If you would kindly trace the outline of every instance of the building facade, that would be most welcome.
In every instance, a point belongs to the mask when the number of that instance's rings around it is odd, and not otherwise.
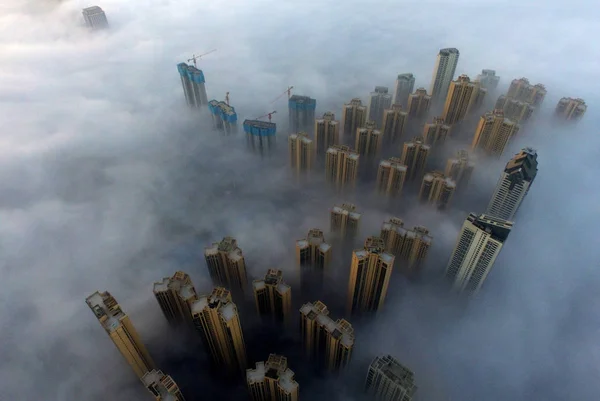
[[[186,401],[178,386],[170,375],[165,375],[161,370],[153,370],[143,375],[141,380],[156,401]]]
[[[390,355],[380,357],[376,357],[369,367],[365,386],[366,392],[372,396],[374,401],[412,401],[417,389],[414,378],[414,373]]]
[[[533,114],[536,108],[529,103],[506,97],[505,95],[501,95],[497,100],[495,105],[495,109],[502,110],[505,117],[518,123],[524,122],[530,119]]]
[[[419,194],[419,202],[433,205],[440,209],[445,209],[451,201],[457,184],[450,178],[444,175],[444,173],[440,171],[434,171],[424,175]]]
[[[418,88],[413,94],[409,95],[408,102],[407,111],[410,118],[418,119],[422,119],[426,118],[430,108],[432,101],[431,96],[427,94],[426,88]]]
[[[338,235],[342,238],[354,238],[358,233],[360,224],[361,214],[357,210],[355,205],[349,203],[345,203],[341,205],[333,207],[330,212],[330,231]]]
[[[347,146],[341,145],[334,145],[327,150],[326,155],[326,180],[334,185],[339,189],[355,186],[358,173],[359,157],[360,157],[359,153]]]
[[[405,108],[407,107],[409,95],[413,93],[415,81],[415,76],[411,73],[398,74],[396,81],[394,93],[392,103],[400,105]]]
[[[425,144],[423,137],[415,137],[410,141],[403,144],[403,151],[400,160],[403,165],[407,166],[407,179],[411,181],[422,175],[425,169],[430,149],[430,146]]]
[[[189,107],[194,108],[198,108],[208,104],[208,100],[205,85],[205,78],[203,72],[195,67],[184,63],[179,63],[177,66],[180,76],[186,101]]]
[[[449,124],[446,124],[442,117],[434,117],[432,122],[424,125],[423,135],[423,139],[426,144],[432,147],[438,145],[443,144],[450,135],[451,127]]]
[[[439,51],[433,73],[431,85],[429,92],[433,101],[437,103],[443,101],[446,97],[450,84],[454,78],[460,54],[457,48],[446,48]]]
[[[250,395],[251,401],[298,401],[299,393],[299,386],[294,377],[294,373],[287,365],[287,358],[274,354],[270,354],[266,362],[257,362],[254,369],[247,369],[246,374],[247,385]]]
[[[288,148],[291,167],[298,174],[309,171],[312,166],[312,160],[314,153],[313,142],[305,132],[300,132],[291,134],[288,139]]]
[[[348,103],[343,105],[342,113],[343,129],[344,137],[353,137],[355,134],[357,129],[364,126],[367,120],[368,113],[367,106],[364,106],[359,98],[354,98]]]
[[[383,133],[377,129],[374,121],[367,121],[364,127],[356,129],[355,149],[363,157],[372,159],[380,153],[381,149]]]
[[[555,109],[555,116],[559,117],[565,120],[579,120],[585,113],[587,109],[587,106],[584,100],[579,98],[574,98],[564,97],[559,100]]]
[[[108,28],[108,23],[105,12],[98,6],[91,6],[83,9],[82,14],[87,27],[95,30]]]
[[[506,96],[514,99],[532,104],[535,107],[539,107],[542,103],[547,93],[545,86],[541,84],[532,85],[527,78],[520,78],[512,81]]]
[[[390,109],[383,110],[383,120],[381,132],[382,132],[384,141],[388,143],[394,143],[398,140],[403,137],[406,130],[408,119],[408,113],[404,111],[400,104],[393,104]]]
[[[457,186],[466,187],[473,173],[475,165],[470,159],[468,151],[464,150],[459,150],[454,158],[448,158],[444,175],[450,178],[455,182]]]
[[[390,109],[392,104],[392,95],[388,93],[388,88],[381,86],[376,86],[373,92],[370,93],[369,109],[368,116],[368,121],[374,121],[377,128],[382,126],[383,113],[385,109]]]
[[[244,256],[235,239],[231,237],[224,237],[220,242],[214,243],[210,246],[205,248],[204,253],[205,259],[213,284],[219,286],[224,286],[230,290],[238,290],[245,291],[247,284],[247,276]]]
[[[401,264],[408,268],[409,271],[413,271],[420,270],[426,260],[433,238],[426,227],[416,226],[412,229],[404,228],[404,222],[398,218],[390,218],[389,221],[383,223],[381,230],[380,237],[384,242],[386,251],[395,256],[396,265]]]
[[[223,131],[228,134],[233,134],[237,132],[237,115],[233,107],[224,102],[215,100],[208,101],[208,107],[211,114],[212,115],[213,125],[217,130]]]
[[[316,155],[320,156],[325,155],[326,151],[331,147],[338,144],[340,139],[339,136],[340,126],[339,121],[335,120],[335,114],[331,112],[325,112],[321,119],[315,119],[314,138]]]
[[[286,322],[290,316],[291,308],[291,287],[283,281],[283,274],[281,270],[273,269],[269,269],[263,280],[253,280],[253,289],[256,308],[258,313],[261,317],[269,319],[279,323]]]
[[[191,324],[191,315],[190,304],[197,299],[197,295],[190,277],[188,274],[178,270],[172,277],[163,278],[162,281],[154,283],[153,292],[165,317],[170,324],[175,326],[183,324]]]
[[[392,157],[386,160],[382,160],[379,165],[378,169],[376,185],[379,193],[389,196],[401,196],[407,173],[407,166],[401,163],[401,159]]]
[[[496,71],[489,69],[483,69],[480,75],[478,75],[476,80],[480,83],[481,87],[486,89],[492,91],[496,89],[500,81],[500,77],[496,75]]]
[[[442,117],[446,124],[452,125],[463,120],[472,109],[476,99],[480,92],[479,84],[471,81],[467,75],[460,75],[456,81],[451,81],[444,106]]]
[[[520,126],[516,122],[505,117],[502,110],[495,110],[486,113],[481,116],[480,120],[475,132],[471,147],[472,149],[481,151],[489,156],[493,156],[498,157],[502,155],[510,140],[519,132]]]
[[[271,122],[267,122],[259,120],[247,120],[249,119],[243,121],[243,128],[246,135],[248,146],[261,152],[261,153],[274,147],[276,143],[276,124]]]
[[[302,131],[307,132],[313,129],[315,118],[316,100],[307,96],[293,95],[288,99],[289,121],[289,128],[290,132],[294,133]]]

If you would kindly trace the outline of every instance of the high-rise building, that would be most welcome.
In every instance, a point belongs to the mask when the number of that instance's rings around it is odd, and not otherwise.
[[[390,109],[384,110],[383,115],[382,129],[381,129],[384,139],[388,143],[395,143],[400,138],[402,138],[406,129],[408,118],[408,113],[403,110],[401,104],[393,104]]]
[[[422,203],[426,203],[434,205],[440,209],[445,209],[452,199],[457,184],[450,178],[445,176],[443,172],[439,171],[433,171],[424,175],[419,194],[419,199]]]
[[[331,245],[325,241],[324,234],[322,230],[315,228],[309,230],[307,237],[296,241],[296,261],[298,266],[311,268],[321,272],[329,268],[331,262],[332,252]]]
[[[293,95],[288,99],[289,117],[289,128],[290,132],[296,132],[303,131],[308,132],[313,129],[314,119],[315,121],[316,100],[306,96]]]
[[[474,97],[472,101],[471,106],[468,112],[471,113],[478,111],[483,105],[488,91],[486,88],[481,87],[479,82],[475,81],[475,84],[478,85],[476,90],[474,94]]]
[[[358,171],[359,155],[356,151],[351,149],[347,146],[341,145],[334,145],[327,150],[326,155],[326,180],[335,184],[337,188],[342,188],[348,186],[352,187],[355,185]]]
[[[344,104],[343,107],[342,122],[343,120],[343,132],[345,137],[351,137],[355,135],[357,128],[363,127],[367,120],[367,106],[364,106],[359,98],[353,98],[348,104]]]
[[[481,87],[492,91],[496,89],[500,81],[500,77],[496,75],[496,71],[489,69],[483,69],[481,73],[477,76],[476,80],[480,83]]]
[[[382,132],[376,128],[376,125],[374,121],[367,121],[364,127],[357,128],[355,142],[355,148],[360,155],[368,158],[372,158],[378,155],[381,151],[382,137]]]
[[[343,238],[350,238],[355,237],[359,230],[359,226],[361,215],[356,209],[356,205],[345,203],[339,206],[335,206],[331,209],[330,218],[330,231],[336,233]]]
[[[108,28],[108,22],[104,11],[98,6],[92,6],[83,9],[82,13],[87,27],[95,30],[100,29]]]
[[[187,324],[191,323],[191,317],[190,304],[197,299],[196,291],[189,275],[181,271],[177,271],[172,277],[163,278],[162,281],[154,283],[153,291],[163,313],[170,324],[173,325]]]
[[[324,155],[329,148],[335,145],[339,144],[339,121],[335,120],[335,114],[331,112],[326,112],[321,118],[315,120],[314,138],[316,154],[319,155]]]
[[[198,108],[208,104],[208,100],[205,85],[205,78],[203,72],[195,67],[184,63],[179,63],[177,66],[180,76],[187,104],[192,108]]]
[[[247,369],[246,373],[247,385],[252,401],[298,401],[299,393],[299,386],[294,377],[294,373],[287,365],[287,358],[274,354],[270,354],[267,362],[257,362],[254,369]]]
[[[555,115],[563,119],[568,120],[579,120],[585,113],[587,109],[587,106],[584,100],[580,98],[563,97],[559,101],[555,109]]]
[[[433,101],[438,102],[443,101],[446,97],[450,84],[454,78],[455,73],[460,54],[457,48],[446,48],[439,51],[434,69],[430,90],[429,92]]]
[[[178,386],[173,379],[169,375],[165,375],[161,370],[151,370],[142,376],[141,380],[149,391],[154,397],[156,401],[186,401]]]
[[[283,274],[281,270],[273,269],[269,269],[263,280],[253,280],[253,286],[255,303],[259,315],[263,317],[269,318],[277,322],[285,322],[290,315],[291,307],[291,287],[283,282]]]
[[[210,295],[203,295],[191,305],[194,325],[215,365],[231,373],[240,370],[244,373],[247,367],[246,349],[242,330],[236,305],[233,302],[229,291],[221,287],[215,287]]]
[[[536,107],[541,105],[547,93],[545,86],[541,84],[531,85],[527,78],[520,78],[512,81],[506,96],[512,98],[529,103]]]
[[[406,179],[407,171],[407,166],[402,163],[400,158],[393,157],[386,160],[382,160],[379,165],[376,184],[378,192],[390,196],[400,196]]]
[[[427,94],[426,88],[418,88],[414,93],[409,95],[408,102],[407,110],[408,114],[411,118],[422,119],[426,117],[428,112],[431,105],[431,96]]]
[[[247,120],[249,119],[243,121],[243,128],[246,135],[248,145],[254,149],[258,149],[261,151],[270,149],[275,145],[276,135],[276,124],[274,123],[257,120]]]
[[[407,107],[409,95],[413,92],[415,81],[415,76],[411,73],[398,74],[396,81],[394,94],[393,99],[393,103],[400,105],[403,107]]]
[[[384,222],[382,226],[380,236],[384,242],[386,251],[394,255],[398,265],[398,261],[406,263],[409,270],[417,270],[421,268],[428,254],[433,239],[427,228],[420,226],[415,226],[412,230],[405,227],[403,221],[398,218],[390,218],[388,222]]]
[[[525,122],[531,117],[535,110],[535,107],[530,104],[526,102],[506,97],[505,95],[501,95],[497,100],[495,105],[495,109],[503,110],[505,117],[510,119],[518,123]]]
[[[467,75],[460,75],[456,81],[452,81],[449,88],[442,116],[446,124],[452,125],[464,119],[472,108],[475,100],[479,93],[479,84],[471,81]]]
[[[325,304],[320,301],[313,303],[306,303],[300,308],[301,320],[300,329],[304,349],[307,356],[329,371],[335,371],[344,367],[350,362],[355,340],[353,328],[351,324],[344,319],[339,319],[335,321],[329,316],[329,312]]]
[[[381,86],[376,86],[373,92],[370,93],[369,109],[368,118],[369,121],[374,121],[377,127],[382,127],[382,122],[383,114],[384,110],[391,108],[392,102],[392,95],[388,93],[388,88]]]
[[[483,114],[476,129],[472,144],[472,150],[480,150],[491,156],[501,156],[510,140],[513,136],[517,134],[520,128],[519,124],[505,117],[503,111],[497,109]]]
[[[300,132],[291,134],[288,139],[288,143],[291,166],[295,170],[297,174],[310,170],[312,164],[313,150],[313,142],[305,132]]]
[[[453,288],[459,292],[467,292],[473,294],[477,292],[488,275],[512,228],[512,222],[485,215],[477,215],[471,212],[464,223],[458,236],[456,244],[446,269],[446,277],[453,281]]]
[[[412,401],[417,388],[414,381],[414,373],[390,355],[380,357],[376,357],[369,367],[365,387],[366,391],[374,397],[374,401]]]
[[[228,134],[237,132],[237,115],[234,108],[225,102],[214,100],[208,101],[208,107],[213,119],[213,124],[216,129],[223,131]]]
[[[537,174],[537,155],[536,151],[530,148],[524,148],[508,162],[498,182],[487,209],[486,215],[506,220],[512,221],[516,213],[529,190]]]
[[[427,162],[427,158],[430,150],[430,146],[425,144],[423,138],[417,136],[410,141],[403,144],[403,151],[400,160],[403,165],[407,166],[407,179],[412,180],[421,175],[424,171]]]
[[[119,351],[132,368],[137,376],[141,378],[148,372],[155,368],[154,363],[140,337],[130,320],[128,315],[124,313],[114,297],[108,292],[99,292],[97,291],[86,298],[86,302]]]
[[[466,186],[471,178],[475,166],[469,157],[468,151],[464,150],[459,150],[455,157],[448,159],[445,170],[444,175],[450,178],[455,182],[457,186]]]
[[[392,254],[385,252],[385,243],[380,237],[372,236],[366,239],[363,249],[353,251],[348,288],[347,308],[349,313],[372,312],[376,312],[382,308],[385,300],[394,264],[394,257]]]
[[[435,146],[439,144],[443,144],[450,135],[451,126],[445,123],[444,119],[440,117],[434,117],[432,122],[424,124],[423,137],[424,141],[427,145],[431,146]]]
[[[244,256],[235,239],[231,237],[225,237],[219,242],[214,243],[210,246],[205,248],[204,254],[210,275],[214,285],[224,286],[231,290],[236,289],[245,290],[247,283],[247,276]]]

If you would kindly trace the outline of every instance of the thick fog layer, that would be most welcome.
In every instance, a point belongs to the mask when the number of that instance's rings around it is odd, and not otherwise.
[[[242,400],[248,397],[242,381],[232,388],[210,378],[204,351],[188,336],[170,332],[152,293],[152,283],[183,269],[191,275],[198,292],[206,295],[212,287],[202,255],[203,247],[228,235],[234,236],[245,253],[250,278],[261,278],[270,266],[282,269],[287,278],[294,275],[294,242],[316,226],[329,236],[328,209],[345,201],[356,203],[364,218],[357,243],[339,249],[324,289],[294,297],[294,307],[321,297],[341,318],[352,247],[359,247],[366,236],[378,234],[381,223],[393,215],[431,230],[435,242],[423,274],[412,281],[395,274],[384,311],[374,320],[355,322],[357,344],[352,363],[340,378],[316,377],[298,355],[297,332],[275,335],[259,323],[250,300],[237,301],[252,363],[277,351],[289,357],[305,400],[358,400],[368,364],[375,356],[389,353],[415,371],[418,401],[475,400],[592,400],[598,398],[600,304],[598,184],[600,152],[597,123],[600,48],[596,45],[598,8],[588,2],[526,1],[424,1],[316,2],[237,0],[204,2],[160,0],[134,1],[100,0],[111,26],[108,31],[90,32],[82,26],[81,9],[93,4],[81,1],[4,0],[0,8],[0,270],[3,279],[0,298],[0,400],[43,401],[147,400],[151,399],[84,302],[95,290],[109,290],[129,315],[159,366],[179,383],[188,400]],[[309,183],[298,183],[289,170],[286,144],[287,108],[285,96],[272,103],[291,84],[295,93],[317,98],[317,115],[333,110],[340,119],[342,104],[357,96],[366,102],[375,85],[393,87],[397,73],[414,72],[417,86],[428,87],[438,49],[451,46],[461,50],[457,73],[475,77],[483,68],[496,69],[502,84],[486,102],[488,110],[514,77],[546,84],[548,96],[533,120],[498,161],[479,159],[468,193],[459,195],[450,210],[442,213],[416,205],[414,187],[401,203],[391,205],[374,194],[374,183],[361,183],[355,193],[337,194],[325,184],[321,166],[316,168]],[[466,305],[450,296],[439,282],[459,230],[468,212],[483,212],[505,162],[524,145],[538,149],[539,172],[507,242],[478,298]],[[213,130],[209,114],[187,109],[175,64],[217,48],[198,63],[204,72],[209,99],[223,100],[227,91],[241,121],[277,110],[273,120],[279,126],[277,149],[268,157],[249,152],[242,132],[228,137]],[[561,96],[585,98],[589,111],[578,125],[557,125],[552,118],[553,107]],[[443,155],[470,144],[476,120],[464,122]],[[444,156],[429,168],[443,167]]]

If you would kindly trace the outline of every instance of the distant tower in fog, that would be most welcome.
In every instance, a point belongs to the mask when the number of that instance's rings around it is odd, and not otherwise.
[[[420,226],[416,226],[412,229],[405,228],[402,220],[398,218],[390,218],[388,222],[384,222],[382,226],[380,236],[384,242],[386,251],[396,256],[396,265],[406,263],[409,270],[417,270],[421,268],[428,254],[433,239],[427,228]]]
[[[401,163],[407,166],[408,170],[407,175],[407,180],[412,180],[421,175],[424,171],[429,153],[431,147],[425,144],[422,137],[415,137],[410,141],[404,143],[401,158]]]
[[[300,278],[302,289],[309,289],[312,279],[318,280],[319,284],[322,283],[324,272],[330,268],[332,256],[332,246],[326,242],[324,236],[323,231],[319,229],[313,228],[308,233],[307,237],[296,241],[296,261],[300,271]]]
[[[584,100],[579,98],[572,98],[564,97],[559,100],[555,109],[555,116],[559,117],[566,120],[579,120],[586,113],[587,107]]]
[[[395,143],[399,139],[403,137],[405,132],[408,119],[408,113],[403,110],[401,104],[393,104],[390,109],[383,110],[383,119],[381,131],[382,131],[384,141],[387,143]]]
[[[232,133],[236,133],[237,129],[237,115],[233,107],[224,102],[215,100],[208,101],[208,107],[213,119],[213,126],[217,129],[223,131],[228,134]]]
[[[481,74],[478,75],[476,79],[480,84],[482,88],[492,91],[496,89],[500,81],[500,77],[496,75],[496,71],[489,69],[483,69]]]
[[[364,127],[356,129],[355,148],[360,155],[368,158],[372,158],[378,155],[381,151],[382,137],[382,132],[376,128],[376,125],[374,121],[367,121]]]
[[[386,160],[382,160],[379,165],[376,184],[378,192],[390,196],[397,196],[401,195],[404,183],[406,179],[407,171],[407,166],[401,163],[401,159],[392,157],[392,158]]]
[[[458,236],[456,244],[446,269],[446,277],[453,282],[453,289],[459,292],[467,292],[473,294],[477,292],[488,275],[512,228],[512,222],[484,215],[478,215],[471,213],[466,219]]]
[[[506,97],[529,103],[536,107],[541,105],[547,93],[545,86],[540,84],[531,85],[527,78],[520,78],[512,81],[508,91]]]
[[[508,162],[498,182],[487,209],[486,215],[506,220],[512,221],[527,193],[537,174],[537,155],[536,151],[530,148],[524,148]]]
[[[373,401],[412,401],[417,388],[414,381],[414,376],[413,372],[389,355],[381,357],[376,357],[369,367],[366,382],[366,391],[373,396]]]
[[[225,237],[219,242],[215,243],[204,249],[204,254],[206,262],[213,284],[225,286],[229,289],[238,289],[245,291],[247,283],[247,276],[244,256],[235,239],[231,237]]]
[[[180,76],[187,104],[192,108],[198,108],[208,104],[208,100],[205,85],[205,78],[203,72],[195,67],[184,63],[179,63],[177,66]]]
[[[343,112],[342,116],[344,137],[351,137],[355,135],[357,128],[363,127],[367,120],[367,107],[363,105],[359,98],[353,98],[349,103],[343,105]]]
[[[442,102],[446,97],[450,84],[454,78],[455,73],[460,54],[457,48],[446,48],[439,51],[434,69],[430,90],[430,94],[433,102]]]
[[[474,164],[470,160],[468,152],[465,150],[460,150],[454,158],[449,158],[447,162],[446,167],[444,174],[445,175],[453,180],[459,186],[466,186],[470,179],[474,169]]]
[[[382,126],[383,111],[387,109],[390,109],[392,104],[392,95],[388,93],[388,88],[381,86],[376,86],[373,92],[370,93],[369,112],[368,116],[368,120],[374,121],[377,128]]]
[[[503,110],[505,117],[518,123],[527,121],[531,117],[535,110],[535,107],[528,103],[507,97],[503,95],[496,100],[495,109]]]
[[[152,370],[144,375],[141,380],[148,390],[154,397],[155,401],[186,401],[178,386],[173,379],[169,375],[165,375],[161,370]]]
[[[334,184],[339,189],[346,187],[354,187],[357,178],[359,159],[360,155],[355,150],[351,149],[347,146],[341,145],[334,145],[327,150],[326,155],[326,180],[329,182]]]
[[[444,122],[443,118],[439,117],[434,117],[432,122],[424,125],[423,135],[424,143],[430,146],[435,146],[439,144],[443,144],[450,134],[451,126]]]
[[[87,27],[95,30],[108,28],[108,23],[105,12],[98,6],[91,6],[83,9],[82,13]]]
[[[345,203],[339,206],[335,206],[331,209],[330,218],[330,231],[336,233],[343,238],[352,238],[358,233],[361,213],[357,212],[355,205],[347,203]]]
[[[163,313],[170,324],[173,325],[187,324],[191,323],[190,303],[197,299],[196,291],[189,275],[181,271],[177,271],[172,277],[163,278],[161,282],[154,282],[153,291]]]
[[[415,93],[409,95],[408,102],[407,110],[408,114],[411,118],[422,119],[426,117],[431,105],[431,96],[429,96],[424,88],[418,88]]]
[[[247,369],[246,374],[247,384],[250,395],[252,401],[298,401],[299,393],[299,386],[294,377],[294,372],[287,367],[287,358],[274,354],[270,354],[267,362],[257,362],[254,369]]]
[[[476,129],[472,144],[472,150],[480,150],[490,156],[494,156],[498,157],[502,155],[511,138],[517,134],[520,128],[519,124],[505,117],[502,110],[496,110],[488,112],[481,116],[479,123]]]
[[[288,139],[288,144],[291,167],[295,170],[297,174],[308,171],[312,167],[313,147],[313,142],[305,132],[300,132],[291,134]]]
[[[434,171],[424,175],[419,194],[419,199],[422,203],[426,203],[434,205],[440,209],[445,209],[452,199],[456,187],[456,183],[451,178],[447,177],[440,171]]]
[[[478,84],[470,81],[469,77],[466,75],[460,75],[456,81],[452,81],[450,84],[442,116],[445,123],[451,125],[463,120],[472,109],[476,99],[480,94],[479,90],[480,88]]]
[[[284,322],[289,318],[291,309],[291,287],[283,282],[283,278],[282,271],[275,269],[269,269],[263,280],[254,280],[253,283],[254,298],[258,314],[262,317],[269,318],[277,322]]]
[[[248,147],[249,146],[254,149],[258,149],[262,154],[265,150],[267,151],[274,147],[276,140],[276,125],[275,123],[258,120],[250,120],[246,119],[243,123],[243,128],[246,135]]]
[[[352,258],[348,289],[347,307],[348,313],[371,312],[375,312],[381,309],[385,300],[394,264],[394,256],[385,251],[385,242],[379,237],[372,236],[366,239],[363,249],[353,251]]]
[[[324,155],[327,149],[335,145],[339,144],[339,134],[340,126],[339,121],[335,121],[335,114],[331,112],[326,112],[321,118],[315,120],[314,138],[316,154],[319,156]]]
[[[403,107],[407,107],[409,95],[413,92],[415,81],[415,76],[411,73],[398,74],[396,81],[394,94],[393,99],[393,104],[398,104]]]
[[[294,133],[296,132],[303,131],[308,132],[312,130],[315,118],[316,100],[306,96],[293,95],[288,99],[289,117],[289,130]]]

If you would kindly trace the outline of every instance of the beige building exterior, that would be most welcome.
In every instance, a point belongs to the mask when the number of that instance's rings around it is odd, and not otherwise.
[[[424,125],[423,134],[423,139],[426,144],[433,147],[444,143],[446,139],[450,136],[451,126],[444,121],[442,117],[434,117],[432,122]]]
[[[583,99],[577,98],[564,97],[559,100],[555,109],[555,114],[556,116],[566,120],[579,120],[585,113],[587,109],[587,105]]]
[[[416,226],[412,229],[404,228],[404,222],[398,218],[390,218],[389,221],[383,223],[381,230],[380,237],[384,242],[386,252],[395,255],[397,264],[399,262],[407,267],[409,271],[420,270],[427,257],[433,238],[426,227]]]
[[[398,140],[403,137],[406,130],[408,119],[408,113],[403,110],[402,105],[398,104],[393,104],[390,109],[384,110],[383,115],[382,132],[385,143],[394,143]]]
[[[496,89],[500,81],[500,77],[496,75],[496,71],[489,69],[483,69],[481,73],[477,76],[476,80],[480,83],[481,87],[492,91]]]
[[[358,98],[354,98],[347,104],[343,105],[342,113],[343,129],[344,137],[351,137],[355,135],[357,129],[364,126],[367,120],[368,113],[367,106],[363,105],[361,100]]]
[[[400,196],[402,192],[407,173],[407,166],[401,163],[401,158],[392,158],[381,161],[379,165],[376,184],[377,186],[377,191],[388,196]]]
[[[435,102],[442,101],[445,99],[449,89],[450,84],[454,78],[460,54],[457,48],[447,48],[443,49],[440,49],[435,63],[431,85],[429,92],[433,101]]]
[[[392,101],[393,104],[398,104],[406,108],[409,96],[413,91],[415,82],[415,76],[411,73],[404,73],[398,75],[396,81],[394,95]]]
[[[158,302],[163,313],[168,321],[172,325],[191,324],[191,317],[190,304],[197,299],[196,291],[189,275],[181,271],[177,271],[172,277],[163,278],[162,281],[154,283],[153,292]]]
[[[296,241],[296,261],[298,266],[309,266],[322,271],[329,268],[331,261],[332,247],[325,240],[323,231],[314,227],[313,229],[309,230],[307,237]]]
[[[428,95],[425,88],[418,88],[413,94],[409,95],[408,101],[407,112],[411,119],[422,119],[426,118],[428,113],[431,106],[432,101],[431,96]]]
[[[368,158],[372,158],[378,155],[381,150],[382,138],[383,136],[381,131],[376,128],[376,123],[373,121],[367,121],[364,127],[356,129],[355,148],[360,155]]]
[[[359,153],[347,146],[341,145],[334,145],[327,150],[326,155],[326,177],[327,181],[333,184],[339,189],[347,187],[351,188],[355,186],[358,172],[358,168],[360,156]]]
[[[524,122],[530,119],[533,114],[536,108],[529,103],[511,98],[507,98],[504,94],[497,99],[494,109],[503,110],[505,117],[510,119],[518,123]]]
[[[369,367],[365,386],[366,392],[372,396],[372,400],[383,401],[412,401],[417,389],[415,384],[413,372],[389,355],[381,357],[376,357]]]
[[[231,237],[224,237],[221,242],[214,243],[209,247],[205,248],[204,255],[213,284],[224,286],[230,290],[235,290],[239,289],[245,292],[247,284],[247,276],[244,256],[235,239]]]
[[[495,110],[491,112],[488,112],[481,116],[479,123],[476,129],[472,144],[472,150],[479,150],[488,155],[497,157],[501,156],[510,140],[517,134],[520,128],[519,124],[505,117],[502,110]]]
[[[283,274],[281,270],[273,269],[269,269],[263,280],[253,280],[253,289],[256,308],[258,313],[261,317],[270,319],[276,322],[282,323],[289,320],[291,309],[291,287],[283,282]]]
[[[137,376],[141,378],[148,372],[156,368],[154,363],[135,328],[130,320],[129,316],[124,313],[114,297],[108,292],[99,292],[97,291],[85,299],[88,306],[93,312],[97,319],[111,339],[119,351],[131,367]]]
[[[442,116],[441,116],[445,123],[451,125],[463,120],[472,109],[478,96],[480,96],[479,85],[477,82],[472,82],[467,75],[460,75],[456,81],[452,81],[449,88]]]
[[[455,182],[457,186],[466,186],[471,178],[475,165],[470,159],[468,151],[464,150],[459,150],[454,158],[448,158],[444,175],[451,178]]]
[[[332,208],[330,212],[330,231],[337,234],[342,238],[352,238],[356,236],[359,230],[359,225],[361,217],[361,213],[358,212],[355,205],[349,203],[345,203],[338,206],[337,205]]]
[[[239,371],[245,372],[247,368],[247,361],[245,344],[237,308],[233,302],[229,291],[221,287],[215,287],[211,294],[202,296],[192,304],[192,314],[194,325],[215,365],[228,373],[233,373]]]
[[[370,93],[369,110],[367,121],[373,121],[375,124],[375,128],[378,128],[382,126],[383,111],[391,108],[392,102],[392,95],[388,91],[387,87],[380,86],[376,86],[373,92]]]
[[[427,163],[427,159],[430,151],[430,146],[425,143],[423,138],[417,136],[410,141],[403,144],[403,151],[400,160],[403,165],[407,166],[407,179],[411,181],[423,174]]]
[[[291,166],[298,175],[311,169],[312,163],[312,158],[314,153],[313,142],[304,131],[290,135],[288,139],[288,147]]]
[[[433,171],[424,175],[419,194],[419,198],[420,202],[434,205],[440,209],[446,209],[452,198],[456,187],[456,183],[451,178],[447,177],[440,171]]]
[[[541,84],[532,85],[527,78],[520,78],[512,81],[508,91],[506,97],[529,103],[538,108],[542,103],[547,93],[545,86]]]
[[[247,384],[250,395],[252,401],[298,401],[299,397],[299,386],[294,377],[294,373],[287,365],[287,358],[274,354],[270,354],[267,362],[257,362],[254,369],[247,369],[246,374]]]
[[[170,375],[165,375],[161,370],[153,370],[143,375],[141,380],[156,401],[186,401],[178,386]]]
[[[314,148],[317,156],[323,156],[330,147],[339,144],[340,125],[339,121],[335,120],[335,114],[331,112],[327,112],[323,114],[322,118],[315,119],[315,126],[314,130],[315,134],[314,141]]]

